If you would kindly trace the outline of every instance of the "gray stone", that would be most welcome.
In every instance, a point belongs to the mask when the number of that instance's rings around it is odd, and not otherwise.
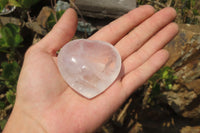
[[[76,0],[75,3],[77,7],[78,7],[82,14],[90,17],[101,18],[107,17],[116,18],[122,15],[135,8],[136,8],[136,0]]]
[[[63,2],[65,1],[58,0],[56,4],[56,12],[57,12],[68,9],[70,6],[71,5],[67,2]]]

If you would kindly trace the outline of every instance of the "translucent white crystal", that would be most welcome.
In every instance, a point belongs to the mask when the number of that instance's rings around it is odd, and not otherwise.
[[[58,55],[58,67],[60,72],[64,79],[68,84],[71,87],[77,92],[82,95],[88,98],[92,98],[101,93],[105,90],[114,82],[118,75],[120,71],[121,67],[121,58],[118,52],[115,48],[115,47],[108,43],[107,42],[90,40],[83,39],[79,39],[70,42],[65,45],[64,46],[60,51]]]

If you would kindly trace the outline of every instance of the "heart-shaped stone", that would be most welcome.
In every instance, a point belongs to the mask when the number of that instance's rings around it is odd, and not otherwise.
[[[92,98],[103,92],[105,90],[113,83],[119,74],[121,67],[121,58],[118,52],[115,47],[110,44],[106,42],[93,40],[79,39],[72,41],[63,46],[58,55],[58,67],[61,74],[64,79],[68,84],[73,89],[80,94],[88,98]]]

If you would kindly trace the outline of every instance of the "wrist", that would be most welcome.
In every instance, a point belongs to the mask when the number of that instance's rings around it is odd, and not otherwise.
[[[19,108],[15,106],[13,109],[13,110],[3,131],[3,133],[16,133],[20,132],[21,133],[47,133],[40,123],[35,120],[28,114],[20,108]]]

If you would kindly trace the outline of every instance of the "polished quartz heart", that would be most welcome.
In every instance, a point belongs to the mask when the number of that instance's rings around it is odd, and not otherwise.
[[[108,43],[107,42],[82,39],[79,39],[72,41],[63,46],[58,55],[58,67],[61,74],[64,79],[68,84],[73,89],[80,94],[88,98],[92,98],[103,92],[105,90],[114,82],[119,74],[121,67],[121,58],[118,52],[115,48],[115,47]]]

